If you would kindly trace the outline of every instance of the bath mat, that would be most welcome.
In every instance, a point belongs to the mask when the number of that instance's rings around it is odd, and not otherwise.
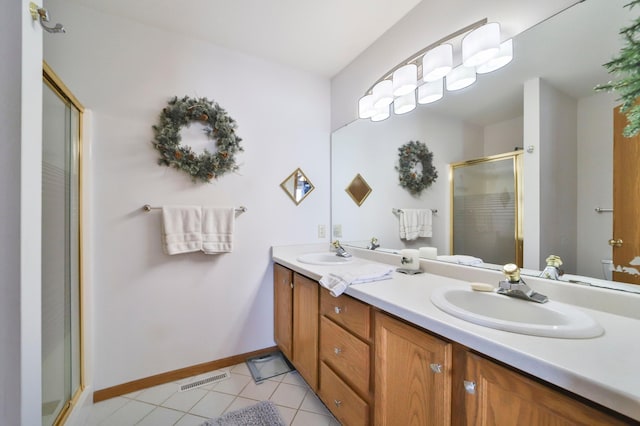
[[[246,363],[256,383],[259,383],[270,378],[284,374],[294,370],[294,368],[279,350],[268,354],[258,356],[246,359]]]
[[[262,401],[257,404],[227,413],[217,418],[206,421],[200,426],[286,426],[286,423],[281,418],[277,408],[271,401]]]

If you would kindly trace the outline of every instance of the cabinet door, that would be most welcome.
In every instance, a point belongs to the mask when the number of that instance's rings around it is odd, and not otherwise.
[[[625,423],[578,401],[558,391],[470,352],[466,360],[467,390],[465,400],[466,424],[471,425],[590,425],[621,425]],[[471,389],[471,383],[475,384],[475,390]]]
[[[315,392],[318,388],[318,356],[319,288],[319,284],[316,282],[294,272],[293,307],[293,360],[294,366]]]
[[[374,421],[376,425],[446,425],[450,424],[451,408],[451,345],[423,331],[376,311],[375,318],[375,409]]]
[[[291,361],[293,354],[292,346],[293,340],[293,330],[292,326],[293,310],[293,272],[290,270],[278,264],[274,264],[274,340],[284,355]]]

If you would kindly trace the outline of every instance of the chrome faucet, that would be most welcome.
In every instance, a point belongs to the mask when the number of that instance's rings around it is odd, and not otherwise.
[[[539,276],[545,278],[549,279],[558,280],[561,275],[565,272],[559,269],[559,268],[563,263],[560,257],[555,255],[551,255],[546,258],[547,265]]]
[[[548,297],[532,290],[520,277],[520,271],[517,265],[511,263],[504,265],[503,269],[506,279],[499,282],[499,288],[497,289],[497,293],[539,303],[545,303],[548,301]]]
[[[333,246],[336,250],[336,256],[338,256],[346,258],[352,257],[353,256],[349,253],[343,248],[338,240],[335,240],[332,244]]]
[[[372,237],[371,240],[370,245],[367,246],[367,249],[372,250],[374,250],[381,246],[378,244],[378,240],[376,237]]]

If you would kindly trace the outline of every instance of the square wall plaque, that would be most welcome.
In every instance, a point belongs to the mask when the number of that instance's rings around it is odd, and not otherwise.
[[[358,173],[347,187],[345,190],[350,196],[357,205],[361,206],[372,190],[368,184],[362,176]]]

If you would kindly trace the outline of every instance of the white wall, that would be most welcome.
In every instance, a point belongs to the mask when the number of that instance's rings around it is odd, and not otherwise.
[[[358,120],[332,134],[332,196],[333,225],[339,225],[343,228],[340,240],[349,241],[359,240],[367,242],[371,237],[376,237],[382,247],[389,248],[432,246],[437,247],[440,254],[449,254],[450,242],[450,197],[449,164],[482,156],[482,129],[465,123],[457,119],[435,114],[428,108],[417,108],[408,114],[395,115],[384,121],[372,124],[369,120]],[[425,143],[433,155],[433,164],[438,174],[438,179],[418,196],[413,195],[399,185],[398,173],[395,169],[398,163],[398,148],[412,140]],[[399,218],[392,213],[392,208],[426,208],[437,209],[438,213],[433,218],[433,237],[408,241],[399,239]],[[344,189],[359,172],[373,190],[361,206],[356,205]]]
[[[525,82],[524,99],[524,143],[525,149],[532,147],[534,151],[525,153],[523,160],[523,184],[524,188],[523,207],[524,263],[525,269],[544,269],[546,257],[552,254],[560,256],[564,261],[563,269],[569,273],[575,273],[577,261],[577,248],[576,244],[577,226],[576,221],[577,197],[577,101],[554,88],[539,78]]]
[[[0,97],[0,138],[3,142],[4,153],[0,159],[0,293],[0,388],[0,424],[13,425],[22,424],[27,425],[40,424],[41,388],[40,363],[40,198],[32,195],[40,193],[41,123],[42,98],[41,87],[42,31],[37,23],[33,23],[28,12],[28,0],[4,3],[0,21],[2,36],[0,40]]]
[[[503,0],[489,0],[480,2],[472,0],[459,0],[455,2],[437,1],[422,1],[400,21],[390,29],[331,80],[331,129],[335,130],[357,118],[357,101],[371,85],[396,65],[411,55],[443,37],[485,17],[490,21],[501,22],[503,38],[512,37],[535,24],[577,2],[576,0],[542,0],[534,2]]]
[[[323,241],[317,239],[317,225],[329,223],[329,81],[318,77],[170,33],[57,0],[49,1],[69,33],[63,37],[45,39],[45,58],[84,105],[92,110],[91,146],[92,154],[91,249],[90,255],[94,321],[94,388],[100,389],[144,377],[273,345],[272,275],[270,245]],[[151,145],[153,134],[151,128],[168,99],[175,95],[202,96],[219,102],[238,123],[237,131],[245,151],[236,157],[241,170],[210,184],[192,183],[186,174],[156,164],[158,155]],[[160,248],[160,212],[144,213],[140,209],[145,202],[158,207],[163,204],[244,205],[249,210],[237,218],[233,253],[218,255],[193,254],[166,256]],[[297,167],[301,168],[317,188],[297,208],[278,185]]]
[[[616,104],[617,94],[600,93],[590,97],[579,99],[578,104],[578,134],[577,138],[578,148],[578,177],[577,226],[579,231],[577,235],[577,273],[581,275],[604,278],[601,266],[601,259],[611,259],[611,248],[607,242],[612,236],[613,224],[613,213],[595,213],[595,207],[611,208],[613,201],[613,110]]]
[[[522,116],[489,125],[484,127],[484,156],[490,156],[516,150],[516,147],[523,148],[523,117]]]

